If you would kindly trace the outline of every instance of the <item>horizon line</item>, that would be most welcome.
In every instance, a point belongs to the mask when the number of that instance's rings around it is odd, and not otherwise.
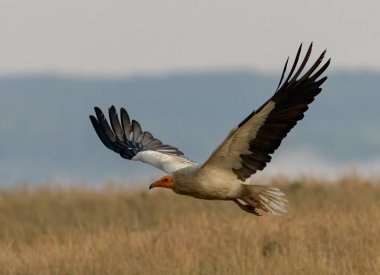
[[[187,69],[156,72],[152,71],[148,72],[122,73],[92,73],[70,72],[49,70],[32,72],[33,71],[25,72],[20,71],[20,72],[0,73],[0,79],[37,78],[50,78],[73,79],[116,79],[133,79],[156,78],[158,79],[163,78],[210,75],[233,74],[243,74],[254,75],[262,77],[271,77],[282,74],[280,69],[278,72],[270,71],[263,71],[250,68],[240,67],[242,68],[235,67],[237,68],[221,68],[199,69]],[[339,68],[330,71],[329,75],[350,75],[354,74],[369,75],[380,75],[380,70],[376,69],[366,68],[353,69],[349,68]]]

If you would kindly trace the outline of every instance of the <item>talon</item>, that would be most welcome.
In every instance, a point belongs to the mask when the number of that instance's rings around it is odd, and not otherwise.
[[[262,216],[257,210],[257,208],[253,208],[253,214],[257,216]]]
[[[241,209],[249,213],[253,214],[257,216],[261,216],[261,215],[257,210],[257,208],[249,204],[246,205],[241,203],[237,200],[233,200]]]

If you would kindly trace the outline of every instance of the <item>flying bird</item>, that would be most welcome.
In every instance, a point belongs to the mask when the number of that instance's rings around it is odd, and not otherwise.
[[[135,120],[131,120],[126,110],[121,107],[120,120],[114,106],[109,108],[109,124],[100,108],[94,107],[96,116],[91,115],[90,119],[97,134],[104,145],[126,159],[144,162],[160,169],[167,174],[149,186],[149,189],[156,187],[168,188],[178,194],[190,196],[201,199],[214,200],[229,200],[234,202],[244,211],[257,215],[267,212],[277,215],[287,213],[287,201],[283,192],[274,187],[250,184],[249,178],[258,171],[263,170],[270,161],[271,156],[292,128],[303,118],[308,106],[321,91],[321,86],[328,76],[320,77],[330,64],[330,59],[321,66],[326,50],[320,55],[316,61],[308,70],[304,70],[313,48],[311,43],[301,63],[297,69],[302,47],[301,43],[290,71],[285,78],[289,57],[286,62],[277,88],[273,96],[236,126],[203,164],[198,164],[185,157],[183,153],[177,148],[163,143],[147,131],[143,131],[139,123]]]

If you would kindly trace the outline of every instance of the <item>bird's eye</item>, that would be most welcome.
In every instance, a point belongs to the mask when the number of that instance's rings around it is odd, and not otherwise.
[[[169,180],[166,178],[165,177],[164,182],[167,182]]]

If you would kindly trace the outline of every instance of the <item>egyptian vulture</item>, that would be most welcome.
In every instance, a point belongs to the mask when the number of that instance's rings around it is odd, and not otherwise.
[[[168,188],[179,194],[207,200],[229,200],[234,202],[244,211],[257,215],[266,212],[277,215],[287,213],[287,201],[284,194],[278,188],[249,184],[250,176],[263,169],[271,159],[271,155],[279,146],[282,140],[304,115],[307,110],[308,106],[321,91],[321,86],[328,77],[319,78],[329,65],[330,59],[319,68],[325,56],[326,49],[308,70],[304,70],[312,50],[311,43],[299,67],[297,67],[302,48],[301,44],[289,73],[284,81],[289,57],[286,62],[278,85],[274,95],[259,108],[251,113],[230,132],[226,138],[203,164],[198,164],[190,160],[177,148],[163,143],[147,131],[143,131],[139,123],[135,120],[131,120],[126,110],[122,108],[120,112],[120,120],[114,106],[109,109],[109,124],[100,108],[94,107],[96,116],[91,115],[90,119],[97,134],[104,145],[111,150],[119,154],[126,159],[140,161],[155,166],[168,174],[151,184],[148,188],[159,187]]]

